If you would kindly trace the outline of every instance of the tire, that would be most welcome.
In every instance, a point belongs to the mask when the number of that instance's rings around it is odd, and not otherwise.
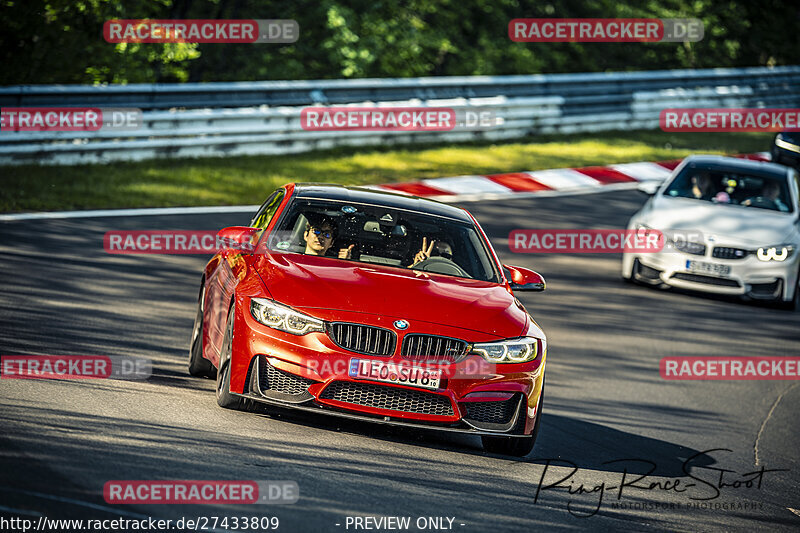
[[[637,280],[637,275],[639,271],[639,262],[638,258],[633,260],[629,279],[623,276],[623,280],[627,283],[634,285],[644,285],[638,278]]]
[[[220,362],[216,378],[216,396],[218,405],[224,408],[237,410],[242,408],[244,399],[230,394],[230,364],[232,352],[232,343],[234,319],[234,307],[232,303],[229,313],[225,334],[220,355]]]
[[[530,436],[522,437],[505,437],[481,436],[483,446],[486,452],[517,457],[525,457],[533,450],[539,431],[543,402],[544,388],[542,388],[537,409],[537,416],[533,431]]]
[[[204,377],[211,378],[215,377],[215,370],[211,362],[203,357],[203,311],[205,287],[202,287],[198,303],[196,316],[190,341],[189,354],[189,361],[188,368],[190,375],[197,377]]]
[[[636,260],[635,258],[633,263],[632,261],[632,267],[629,272],[622,271],[621,276],[622,280],[627,283],[633,283],[633,266],[635,266],[635,262]],[[623,267],[624,265],[624,257],[623,259]]]
[[[780,308],[789,311],[800,311],[800,273],[799,271],[797,281],[795,287],[794,295],[793,299],[788,301],[781,300],[776,304]]]

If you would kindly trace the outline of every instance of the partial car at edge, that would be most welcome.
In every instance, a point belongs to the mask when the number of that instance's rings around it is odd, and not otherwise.
[[[800,132],[784,132],[778,133],[774,139],[771,149],[771,155],[772,161],[776,163],[790,166],[796,169],[800,169]]]

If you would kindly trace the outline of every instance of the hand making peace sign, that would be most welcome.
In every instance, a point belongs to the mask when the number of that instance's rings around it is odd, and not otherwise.
[[[422,249],[415,255],[414,260],[414,264],[422,262],[430,257],[436,242],[432,238],[429,246],[427,241],[427,237],[423,237]]]

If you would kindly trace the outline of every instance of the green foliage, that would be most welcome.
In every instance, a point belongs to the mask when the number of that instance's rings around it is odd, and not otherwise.
[[[796,64],[800,47],[800,3],[784,0],[639,0],[625,4],[614,0],[216,0],[201,2],[187,0],[0,0],[4,30],[0,35],[0,85],[44,83],[115,83],[428,76],[435,75],[484,75],[725,67]],[[292,44],[145,44],[113,45],[102,40],[102,23],[111,18],[219,18],[296,19],[302,29],[299,41]],[[519,43],[510,41],[506,31],[511,18],[543,18],[612,17],[699,18],[705,23],[705,39],[698,43]]]

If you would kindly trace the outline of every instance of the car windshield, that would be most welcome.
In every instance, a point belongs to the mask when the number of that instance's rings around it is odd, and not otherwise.
[[[271,250],[324,256],[406,269],[410,269],[498,283],[498,273],[485,244],[472,224],[438,216],[377,205],[310,199],[299,199],[294,201],[267,240],[267,245]]]
[[[792,208],[787,181],[783,179],[719,170],[686,168],[673,180],[664,192],[665,196],[687,198],[720,204],[737,205],[783,212],[792,212]]]

